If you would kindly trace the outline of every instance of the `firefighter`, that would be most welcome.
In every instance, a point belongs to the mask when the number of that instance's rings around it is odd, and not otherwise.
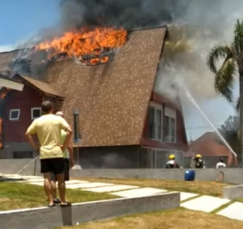
[[[175,161],[175,157],[172,153],[169,157],[169,160],[166,164],[166,168],[169,168],[167,169],[172,168],[180,168],[179,164]]]
[[[202,159],[202,156],[199,154],[196,155],[194,161],[195,159],[195,168],[203,168],[204,167],[204,163]]]

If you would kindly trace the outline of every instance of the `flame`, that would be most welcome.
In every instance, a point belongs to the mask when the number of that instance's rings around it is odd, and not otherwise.
[[[123,29],[105,28],[97,28],[93,30],[88,30],[85,28],[80,29],[82,30],[72,32],[68,32],[64,33],[62,37],[56,38],[50,41],[46,41],[36,46],[34,50],[44,50],[48,52],[48,59],[62,53],[66,53],[70,57],[74,56],[79,57],[83,57],[81,56],[90,54],[98,56],[93,58],[89,61],[83,61],[84,63],[88,62],[92,65],[99,63],[106,63],[109,59],[108,55],[102,58],[98,57],[104,50],[111,49],[115,49],[123,46],[127,39],[127,31]]]
[[[0,99],[4,99],[7,94],[11,89],[7,88],[4,88],[0,94]],[[3,146],[2,141],[2,126],[3,120],[0,116],[0,150]]]

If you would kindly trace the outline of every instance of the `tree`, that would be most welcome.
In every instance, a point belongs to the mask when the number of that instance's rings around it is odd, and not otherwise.
[[[234,30],[234,37],[233,41],[230,45],[224,44],[226,45],[218,45],[213,48],[210,53],[208,57],[207,64],[209,68],[215,75],[215,88],[217,92],[222,94],[231,104],[233,100],[232,89],[233,89],[234,75],[238,75],[240,83],[240,97],[243,93],[243,21],[237,20]],[[240,124],[240,148],[241,162],[243,162],[243,99],[240,99],[239,102]],[[216,64],[221,58],[223,61],[223,63],[219,69],[216,68]]]
[[[229,116],[223,125],[219,128],[219,132],[220,132],[231,147],[234,150],[238,158],[240,155],[240,140],[238,132],[239,132],[239,116]]]

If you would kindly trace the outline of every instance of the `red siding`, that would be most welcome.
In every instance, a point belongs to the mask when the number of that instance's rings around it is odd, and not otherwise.
[[[152,95],[151,101],[155,102],[159,104],[164,105],[163,104],[171,108],[176,109],[176,117],[177,115],[176,122],[176,134],[177,142],[175,143],[167,143],[162,141],[158,141],[152,140],[148,138],[149,129],[148,114],[145,122],[143,138],[142,141],[142,145],[144,146],[157,148],[170,149],[174,149],[186,151],[188,150],[188,145],[187,141],[185,128],[182,110],[181,109],[177,104],[171,102],[167,99],[158,94],[153,92]],[[162,132],[162,136],[163,138],[163,134]]]
[[[25,133],[26,130],[32,121],[31,118],[31,108],[36,107],[40,107],[42,100],[42,95],[38,92],[29,86],[25,85],[23,90],[22,92],[16,91],[11,91],[6,97],[4,104],[3,124],[5,141],[6,143],[17,142],[26,142]],[[18,121],[10,121],[9,118],[9,114],[11,109],[20,109],[20,117]]]

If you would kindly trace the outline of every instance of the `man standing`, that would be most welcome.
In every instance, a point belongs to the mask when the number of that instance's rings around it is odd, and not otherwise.
[[[64,166],[63,151],[67,149],[71,138],[72,132],[71,128],[65,120],[61,117],[52,114],[53,110],[53,104],[49,101],[44,101],[41,106],[42,112],[42,116],[34,120],[27,130],[26,133],[27,138],[32,147],[38,152],[40,153],[41,173],[45,174],[44,175],[44,188],[46,192],[47,196],[49,200],[49,207],[55,206],[53,196],[53,192],[51,184],[51,173],[54,173],[56,175],[58,182],[58,186],[61,204],[63,206],[69,205],[65,198],[65,187],[64,170]],[[61,129],[67,132],[67,136],[63,144],[61,140]],[[35,134],[37,135],[40,147],[37,146],[33,138]]]
[[[69,181],[69,173],[70,167],[73,167],[75,163],[74,161],[73,150],[72,144],[71,141],[70,142],[67,149],[63,151],[64,161],[65,166],[64,171],[64,173],[65,181]],[[52,173],[52,180],[51,182],[53,190],[54,203],[56,204],[60,204],[60,200],[57,197],[56,183],[57,179],[55,175],[55,174]],[[63,130],[61,130],[61,138],[62,144],[64,143],[68,133]],[[64,115],[62,111],[58,111],[56,114],[56,115],[61,117],[64,118]]]
[[[166,163],[166,167],[165,168],[167,169],[180,168],[179,164],[174,160],[176,160],[174,155],[170,155],[169,157],[169,161]]]
[[[199,154],[198,153],[195,157],[194,162],[195,160],[195,168],[200,169],[198,168],[203,168],[203,163],[204,165],[202,158],[203,157]]]
[[[222,158],[220,158],[220,160],[216,165],[216,167],[217,169],[222,168],[226,168],[226,164],[224,163],[224,159]]]

